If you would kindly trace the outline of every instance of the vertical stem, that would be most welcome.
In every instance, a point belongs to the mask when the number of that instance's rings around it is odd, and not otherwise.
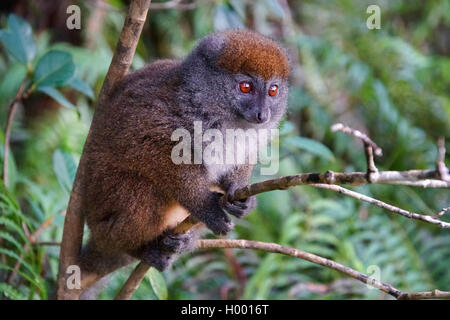
[[[14,99],[10,105],[8,112],[7,122],[5,128],[4,152],[3,157],[3,178],[4,184],[7,188],[9,183],[8,178],[8,167],[9,159],[10,141],[11,129],[12,125],[19,103],[22,99],[25,86],[25,81],[23,81],[20,86],[18,91]]]
[[[66,272],[67,268],[71,265],[79,265],[79,259],[82,243],[84,223],[84,218],[82,210],[82,202],[84,194],[83,182],[85,174],[85,169],[88,165],[86,162],[86,157],[82,154],[75,179],[66,215],[60,252],[57,298],[62,300],[71,299],[78,299],[82,291],[81,287],[77,289],[69,289],[67,285],[67,280],[71,275]],[[107,105],[104,104],[111,89],[115,83],[126,75],[132,62],[136,48],[147,14],[151,0],[132,0],[120,36],[114,55],[100,93],[98,101],[98,107],[94,114],[93,123],[98,117],[99,113],[106,112]],[[81,280],[95,278],[97,275],[87,274],[82,274]],[[88,134],[86,144],[90,138],[90,134]]]

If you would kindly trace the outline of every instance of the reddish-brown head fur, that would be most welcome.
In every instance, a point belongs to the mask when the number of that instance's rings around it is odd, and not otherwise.
[[[261,76],[265,80],[275,77],[287,78],[289,74],[289,65],[288,60],[283,50],[273,41],[257,33],[240,30],[233,30],[225,33],[227,40],[222,52],[217,61],[217,65],[233,73],[244,73]]]

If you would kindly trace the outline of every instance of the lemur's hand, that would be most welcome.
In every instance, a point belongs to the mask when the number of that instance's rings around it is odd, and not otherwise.
[[[257,200],[255,196],[251,196],[243,200],[237,200],[233,199],[235,191],[241,187],[237,184],[232,184],[228,189],[225,194],[221,197],[220,202],[221,207],[227,212],[239,218],[243,217],[249,213],[255,208],[257,204]]]
[[[219,235],[225,235],[232,230],[234,225],[227,213],[224,210],[220,204],[220,200],[223,194],[215,192],[210,192],[207,200],[202,202],[194,207],[190,210],[191,214],[201,222],[203,222],[214,234]]]

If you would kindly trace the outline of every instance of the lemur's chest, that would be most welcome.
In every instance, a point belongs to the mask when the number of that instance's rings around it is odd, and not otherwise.
[[[233,129],[234,130],[227,130],[220,135],[219,138],[210,139],[210,143],[205,143],[203,151],[203,163],[207,169],[210,181],[218,183],[223,176],[232,171],[237,167],[244,165],[253,165],[257,164],[258,158],[258,148],[266,147],[265,143],[261,144],[258,140],[257,131],[251,132]]]

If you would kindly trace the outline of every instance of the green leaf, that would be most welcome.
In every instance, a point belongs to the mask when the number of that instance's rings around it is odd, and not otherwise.
[[[91,98],[94,98],[94,93],[92,89],[87,83],[80,79],[75,77],[73,77],[68,81],[67,85],[72,88],[82,93]]]
[[[317,141],[308,138],[300,137],[289,137],[285,139],[284,138],[284,142],[294,147],[305,150],[311,153],[323,158],[327,160],[334,161],[334,156],[330,149],[321,143]]]
[[[54,99],[58,102],[63,106],[69,108],[75,108],[75,106],[63,95],[56,89],[53,87],[49,87],[45,86],[47,87],[39,87],[38,86],[37,91],[40,91],[48,95]]]
[[[18,62],[10,63],[8,65],[6,70],[4,70],[0,81],[0,105],[4,105],[11,101],[15,97],[22,82],[25,79],[27,71],[25,66]]]
[[[55,50],[51,50],[42,57],[39,60],[36,67],[33,78],[34,86],[39,87],[50,87],[63,85],[67,83],[74,75],[75,67],[72,56],[70,53],[63,51]]]
[[[8,18],[8,30],[0,30],[0,40],[3,45],[8,52],[10,54],[21,63],[26,64],[31,61],[34,57],[37,49],[36,44],[33,38],[32,29],[28,22],[16,15],[12,14]]]
[[[27,300],[25,295],[24,295],[9,285],[5,283],[0,283],[0,292],[4,294],[7,297],[13,300]]]
[[[168,292],[165,280],[161,273],[156,269],[152,267],[151,267],[147,273],[150,283],[157,297],[161,300],[167,300],[168,296]]]
[[[64,152],[60,150],[56,150],[53,155],[53,169],[56,175],[58,181],[64,191],[69,195],[75,178],[76,170],[77,166],[72,156],[68,153]]]

